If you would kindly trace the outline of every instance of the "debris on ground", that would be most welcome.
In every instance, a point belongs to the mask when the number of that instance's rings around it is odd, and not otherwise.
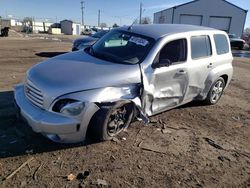
[[[233,116],[232,115],[232,119],[239,122],[240,121],[241,121],[240,117],[238,115],[237,117]]]
[[[89,178],[90,173],[91,172],[87,170],[85,171],[82,173],[82,172],[77,175],[76,179],[79,180],[85,180],[88,176]]]
[[[113,136],[112,141],[118,144],[121,142],[118,138],[114,137]]]
[[[63,167],[64,162],[62,161],[61,160],[60,169],[64,168]]]
[[[72,181],[76,179],[76,176],[75,175],[71,173],[71,174],[68,175],[67,178],[68,181]]]
[[[100,179],[97,179],[97,181],[91,183],[94,185],[101,186],[106,186],[109,184],[105,181],[107,180]]]
[[[33,157],[30,158],[19,167],[9,175],[6,177],[6,181],[7,180],[11,178],[25,166],[35,158]]]
[[[123,182],[128,185],[130,187],[135,188],[135,186],[134,186],[128,182],[126,181]]]
[[[142,140],[138,146],[139,147],[143,150],[150,151],[154,152],[159,153],[165,154],[167,152],[165,151],[160,147],[155,145],[145,144]]]
[[[149,123],[150,124],[157,124],[158,122],[159,121],[155,119],[151,119]]]
[[[223,162],[224,161],[226,160],[230,162],[231,161],[228,157],[224,156],[218,156],[218,159]]]
[[[223,150],[223,147],[215,143],[216,142],[210,139],[211,138],[204,137],[204,140],[207,141],[208,144],[216,148],[217,149]]]
[[[112,155],[111,154],[110,159],[111,161],[115,161],[117,159]]]
[[[39,170],[43,167],[44,163],[42,163],[35,171],[33,175],[33,179],[36,180],[37,180],[37,174]]]
[[[167,129],[161,129],[161,132],[164,134],[169,134],[173,132]]]

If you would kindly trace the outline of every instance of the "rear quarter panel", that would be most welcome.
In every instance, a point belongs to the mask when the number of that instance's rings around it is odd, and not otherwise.
[[[226,87],[224,88],[228,87],[229,84],[232,78],[233,72],[233,68],[232,64],[233,58],[230,46],[230,41],[226,33],[222,31],[219,31],[212,33],[209,35],[210,37],[212,49],[211,63],[213,64],[212,68],[208,75],[206,82],[206,85],[202,94],[203,98],[205,98],[210,89],[211,86],[214,82],[216,80],[220,77],[223,76],[223,77],[227,77],[226,83]],[[229,52],[224,54],[218,55],[216,49],[216,45],[213,36],[215,34],[222,34],[226,36],[228,41],[229,48]]]

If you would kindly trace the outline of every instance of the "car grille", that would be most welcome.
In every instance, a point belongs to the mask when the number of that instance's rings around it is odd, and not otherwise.
[[[44,100],[43,99],[43,95],[40,89],[37,88],[34,84],[29,81],[27,81],[25,85],[25,92],[26,96],[29,100],[32,103],[37,106],[41,108],[43,108],[43,104]]]

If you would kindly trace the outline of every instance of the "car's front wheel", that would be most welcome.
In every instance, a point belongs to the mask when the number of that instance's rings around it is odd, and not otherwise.
[[[110,140],[114,137],[116,136],[125,128],[131,123],[133,116],[133,105],[130,103],[117,102],[119,103],[117,103],[113,105],[102,106],[100,110],[96,112],[91,122],[90,133],[92,138],[99,141]]]
[[[222,95],[225,87],[225,83],[224,79],[220,77],[220,78],[217,79],[212,85],[206,99],[205,98],[205,103],[211,105],[216,104],[218,102]]]

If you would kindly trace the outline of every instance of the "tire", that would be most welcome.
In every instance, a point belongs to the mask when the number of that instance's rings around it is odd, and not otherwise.
[[[221,97],[223,93],[225,86],[225,82],[223,78],[221,77],[217,79],[212,85],[206,98],[204,102],[209,105],[213,105],[217,103]]]
[[[128,127],[131,122],[133,118],[133,105],[130,103],[119,102],[115,104],[110,106],[104,106],[99,110],[96,113],[93,117],[91,121],[90,128],[90,135],[92,139],[99,141],[103,141],[110,140],[114,137],[118,135],[123,129]]]

